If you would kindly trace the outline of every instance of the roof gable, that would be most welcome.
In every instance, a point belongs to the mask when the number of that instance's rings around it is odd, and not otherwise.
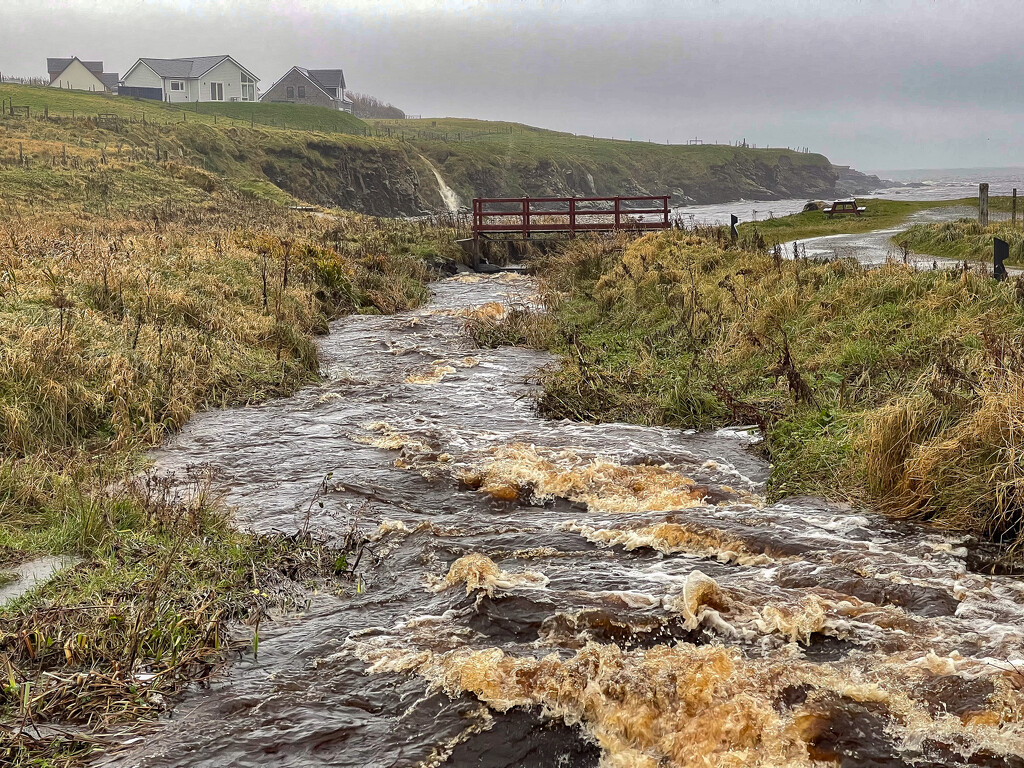
[[[310,77],[316,80],[322,87],[329,88],[345,88],[345,83],[343,70],[339,69],[309,69],[307,71]]]
[[[51,84],[57,81],[76,63],[82,66],[103,88],[112,92],[116,89],[120,76],[116,73],[104,73],[102,62],[85,62],[75,57],[68,59],[58,59],[48,58],[48,72]],[[60,68],[49,69],[51,66]]]
[[[77,60],[88,70],[97,76],[103,72],[103,61],[84,61],[76,57],[66,58],[47,58],[47,71],[50,75],[63,73],[71,63]]]

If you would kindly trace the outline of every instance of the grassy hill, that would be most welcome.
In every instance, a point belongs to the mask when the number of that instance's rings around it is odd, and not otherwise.
[[[0,84],[0,99],[10,100],[15,106],[28,106],[33,116],[48,114],[54,117],[95,117],[101,114],[113,115],[126,120],[143,121],[165,124],[194,121],[205,124],[215,124],[256,125],[289,129],[334,133],[363,134],[368,127],[364,122],[347,113],[304,105],[249,103],[236,102],[189,104],[167,104],[162,102],[124,97],[62,90],[46,87]]]
[[[304,202],[381,215],[413,215],[445,209],[435,169],[466,203],[474,196],[672,194],[674,203],[790,197],[826,197],[833,193],[835,173],[826,157],[780,149],[751,149],[717,145],[683,146],[583,137],[511,123],[459,119],[376,121],[371,126],[344,113],[300,105],[231,103],[176,106],[156,102],[9,84],[0,86],[0,99],[29,107],[32,116],[0,117],[0,197],[7,201],[29,201],[43,195],[49,203],[121,209],[164,201],[197,200],[224,186],[284,203]]]
[[[198,112],[154,102],[36,87],[1,85],[0,98],[32,109],[29,117],[0,116],[0,201],[106,210],[134,210],[144,206],[198,202],[225,188],[249,193],[281,203],[307,202],[384,215],[413,214],[443,207],[434,177],[426,162],[406,143],[362,137],[362,123],[349,115],[313,107],[249,104],[200,105]],[[281,115],[306,129],[261,124],[257,119],[286,123]],[[113,115],[117,120],[99,120],[100,115]],[[309,130],[320,123],[331,130]]]
[[[827,196],[834,193],[835,174],[828,159],[819,154],[801,153],[785,149],[754,149],[721,145],[664,145],[647,142],[592,137],[542,129],[515,123],[452,118],[405,120],[370,120],[376,135],[413,143],[440,169],[448,183],[465,199],[476,195],[561,195],[672,194],[674,203],[723,201],[730,199],[777,199],[781,197]]]

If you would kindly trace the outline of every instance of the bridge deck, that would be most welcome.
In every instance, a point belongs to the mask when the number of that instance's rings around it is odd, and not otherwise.
[[[654,230],[670,228],[669,196],[606,197],[478,198],[473,199],[473,238],[509,235],[527,239],[536,234],[564,234],[570,236],[584,232],[606,232],[624,229],[633,230]]]

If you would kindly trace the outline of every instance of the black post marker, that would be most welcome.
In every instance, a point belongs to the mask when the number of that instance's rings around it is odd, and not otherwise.
[[[733,242],[736,242],[738,238],[738,231],[736,226],[738,222],[738,218],[735,214],[731,214],[730,217],[731,221],[730,226],[730,231],[731,237]]]
[[[993,244],[994,246],[994,266],[993,275],[997,281],[1003,281],[1007,279],[1008,275],[1004,262],[1009,258],[1009,244],[1005,241],[999,238],[994,238]]]

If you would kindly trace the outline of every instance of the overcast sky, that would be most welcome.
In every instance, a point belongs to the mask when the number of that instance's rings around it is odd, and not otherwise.
[[[107,69],[124,73],[138,57],[183,57],[229,53],[259,76],[265,89],[292,65],[344,68],[349,89],[373,94],[414,114],[511,120],[580,133],[658,141],[745,139],[760,146],[807,146],[837,162],[865,169],[885,169],[1024,165],[1024,3],[999,0],[827,0],[661,0],[463,1],[449,0],[0,0],[0,70],[5,74],[44,75],[46,57],[67,56],[104,60]]]

